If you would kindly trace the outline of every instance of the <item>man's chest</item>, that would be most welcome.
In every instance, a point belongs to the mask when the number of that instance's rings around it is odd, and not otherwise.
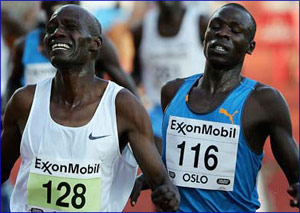
[[[55,122],[60,124],[64,126],[77,127],[82,126],[88,123],[93,117],[96,111],[97,107],[99,103],[99,100],[98,100],[80,107],[67,107],[60,105],[59,105],[52,103],[50,105],[50,115],[51,117]]]

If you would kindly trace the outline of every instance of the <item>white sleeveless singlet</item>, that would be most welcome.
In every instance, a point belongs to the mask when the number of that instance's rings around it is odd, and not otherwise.
[[[105,212],[109,211],[118,212],[122,211],[125,206],[133,187],[137,171],[137,165],[129,146],[124,149],[122,156],[120,152],[117,125],[115,101],[117,94],[123,88],[110,81],[91,120],[85,125],[78,127],[69,127],[58,124],[51,118],[50,111],[50,102],[52,79],[48,79],[37,84],[31,109],[22,137],[20,149],[22,160],[11,200],[11,208],[12,212],[49,211],[65,212],[69,211],[82,212]]]
[[[158,24],[159,10],[151,10],[146,16],[143,25],[143,36],[140,48],[140,57],[142,72],[142,81],[145,88],[145,92],[147,97],[152,104],[160,104],[160,92],[163,85],[168,81],[193,75],[199,73],[203,73],[205,64],[205,59],[200,39],[199,24],[199,14],[197,10],[191,9],[187,9],[182,21],[180,29],[176,36],[170,37],[163,37],[159,35],[158,28]]]

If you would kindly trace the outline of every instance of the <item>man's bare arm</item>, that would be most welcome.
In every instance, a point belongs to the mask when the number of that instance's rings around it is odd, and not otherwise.
[[[154,203],[158,208],[158,210],[171,211],[175,211],[179,205],[179,196],[177,188],[170,182],[165,168],[158,152],[155,146],[153,136],[150,120],[146,111],[136,97],[130,94],[126,90],[122,90],[118,95],[116,100],[117,106],[117,114],[119,138],[125,134],[128,140],[139,165],[152,191],[152,199]]]
[[[270,96],[273,98],[272,105],[266,105],[266,111],[269,112],[270,121],[269,123],[271,148],[274,156],[276,160],[284,172],[287,178],[290,185],[289,193],[293,198],[289,204],[293,207],[299,207],[299,150],[296,144],[296,142],[292,134],[292,128],[289,110],[287,104],[282,95],[277,91],[273,91]]]
[[[1,136],[1,183],[4,183],[9,177],[11,170],[14,165],[15,161],[17,160],[20,155],[20,144],[22,135],[29,113],[33,99],[33,95],[35,87],[33,86],[28,86],[28,87],[17,90],[12,97],[8,103],[6,111],[4,115],[3,130]]]
[[[274,156],[287,178],[290,185],[294,190],[290,193],[294,198],[291,202],[291,206],[299,206],[299,187],[293,187],[299,184],[299,151],[295,140],[292,135],[292,128],[289,110],[286,102],[280,92],[273,88],[265,85],[259,84],[250,97],[245,107],[243,123],[245,134],[250,146],[254,152],[261,153],[263,149],[264,144],[267,137],[270,136],[271,147]],[[257,134],[253,134],[254,131]]]

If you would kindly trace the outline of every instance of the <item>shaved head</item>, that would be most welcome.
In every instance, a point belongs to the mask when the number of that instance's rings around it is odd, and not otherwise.
[[[86,26],[87,26],[88,30],[91,35],[92,36],[101,37],[102,33],[102,28],[100,23],[95,16],[93,16],[90,12],[83,8],[77,5],[69,4],[63,6],[54,12],[53,16],[54,15],[60,12],[64,11],[72,11],[72,14],[74,14],[74,11],[76,16],[80,17],[80,20],[84,21]]]
[[[233,7],[242,11],[246,12],[248,15],[250,19],[251,23],[251,25],[249,26],[251,33],[251,40],[253,40],[255,36],[256,30],[256,22],[254,18],[251,14],[246,8],[239,4],[235,3],[228,3],[230,4],[223,5],[219,10],[223,9],[221,8],[229,7]]]

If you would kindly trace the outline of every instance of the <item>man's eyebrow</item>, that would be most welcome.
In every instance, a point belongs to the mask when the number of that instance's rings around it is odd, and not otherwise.
[[[230,22],[229,23],[229,24],[234,26],[239,27],[244,29],[245,28],[243,23],[234,21]]]
[[[242,22],[236,21],[226,21],[226,19],[223,19],[219,17],[216,17],[212,19],[211,22],[215,21],[218,22],[224,23],[234,27],[237,27],[243,30],[246,30],[247,28]]]
[[[210,20],[212,21],[218,21],[218,22],[222,21],[222,19],[218,17],[215,17]]]
[[[62,20],[62,23],[65,24],[70,24],[74,25],[79,26],[78,20],[70,18]],[[54,21],[55,23],[55,18],[51,19],[50,19],[48,23],[46,24],[46,28],[47,27],[53,23]]]
[[[231,24],[229,25],[233,25],[243,27],[244,26],[242,22],[236,21],[228,21],[225,19],[223,19],[219,17],[215,17],[210,20],[212,21],[216,21]]]

